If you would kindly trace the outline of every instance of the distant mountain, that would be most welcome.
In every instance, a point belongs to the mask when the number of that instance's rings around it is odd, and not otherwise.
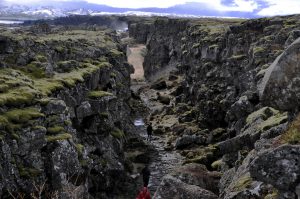
[[[240,12],[218,12],[213,8],[209,8],[202,3],[187,3],[182,5],[178,5],[168,8],[143,8],[139,9],[119,8],[110,7],[105,5],[101,5],[84,2],[85,1],[67,2],[63,1],[63,2],[48,3],[44,2],[43,4],[35,4],[30,6],[12,5],[0,5],[0,17],[11,18],[20,18],[20,17],[41,19],[46,18],[52,18],[65,16],[72,15],[87,15],[114,14],[137,15],[144,15],[151,16],[149,15],[170,16],[193,17],[210,17],[237,17],[252,18],[256,16],[252,13]]]

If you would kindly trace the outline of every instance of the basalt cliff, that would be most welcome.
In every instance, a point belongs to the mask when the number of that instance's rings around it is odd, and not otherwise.
[[[153,112],[150,118],[156,124],[157,132],[168,135],[166,149],[177,149],[185,158],[184,167],[179,171],[165,177],[157,193],[156,198],[173,198],[179,196],[183,198],[295,198],[299,197],[299,129],[299,82],[299,60],[300,56],[299,45],[300,27],[299,16],[278,17],[247,20],[204,19],[200,20],[170,19],[163,18],[157,19],[151,23],[133,23],[129,25],[129,34],[140,42],[145,42],[147,51],[144,64],[145,76],[149,81],[154,81],[152,88],[158,89],[158,98],[162,103],[166,102],[164,108]],[[177,119],[170,127],[165,121],[172,117]],[[170,196],[164,196],[168,189]],[[203,170],[199,165],[205,165]]]

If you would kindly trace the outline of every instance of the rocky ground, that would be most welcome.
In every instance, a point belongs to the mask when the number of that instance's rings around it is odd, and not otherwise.
[[[183,166],[175,167],[168,175],[164,176],[161,183],[156,192],[155,198],[223,198],[229,199],[266,198],[289,198],[293,199],[298,197],[298,152],[300,132],[298,125],[298,100],[299,40],[299,15],[251,20],[217,20],[211,19],[191,20],[159,18],[151,23],[138,22],[129,26],[130,35],[140,41],[145,42],[147,49],[144,66],[146,78],[149,84],[137,90],[144,102],[153,109],[148,120],[154,123],[155,133],[166,142],[164,146],[165,151],[175,151],[183,157]]]

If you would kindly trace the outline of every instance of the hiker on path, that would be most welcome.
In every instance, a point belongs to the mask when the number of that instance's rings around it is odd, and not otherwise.
[[[144,187],[148,187],[150,177],[150,173],[151,174],[149,169],[148,166],[145,166],[141,172],[142,176],[143,174],[143,179]]]
[[[138,195],[136,199],[151,199],[150,193],[147,187],[143,187],[143,188]]]
[[[153,129],[151,123],[149,123],[149,125],[147,127],[147,137],[148,135],[147,140],[147,141],[151,142],[152,134]]]

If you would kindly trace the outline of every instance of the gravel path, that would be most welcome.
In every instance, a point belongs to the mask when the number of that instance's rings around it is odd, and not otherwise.
[[[152,197],[160,184],[162,180],[163,176],[169,173],[172,169],[181,165],[183,161],[183,157],[175,151],[164,150],[166,149],[164,147],[167,140],[166,135],[153,135],[151,142],[147,143],[154,148],[154,153],[150,154],[151,160],[149,167],[151,174],[149,183],[149,187]],[[132,77],[132,79],[136,79],[143,80],[144,78],[143,76],[144,72],[142,67],[143,59],[141,60],[140,58],[142,50],[145,47],[142,45],[137,45],[128,49],[129,53],[129,58],[128,56],[129,63],[133,65],[135,69],[135,73]],[[152,99],[156,97],[156,91],[148,88],[141,90],[140,96],[145,105],[150,109],[150,113],[160,108],[164,105]],[[141,136],[146,140],[147,138],[146,128],[141,118],[137,118],[137,122],[139,131]],[[140,82],[133,81],[132,86],[133,88],[137,87],[138,88],[144,87],[147,83],[143,81],[138,81]]]

